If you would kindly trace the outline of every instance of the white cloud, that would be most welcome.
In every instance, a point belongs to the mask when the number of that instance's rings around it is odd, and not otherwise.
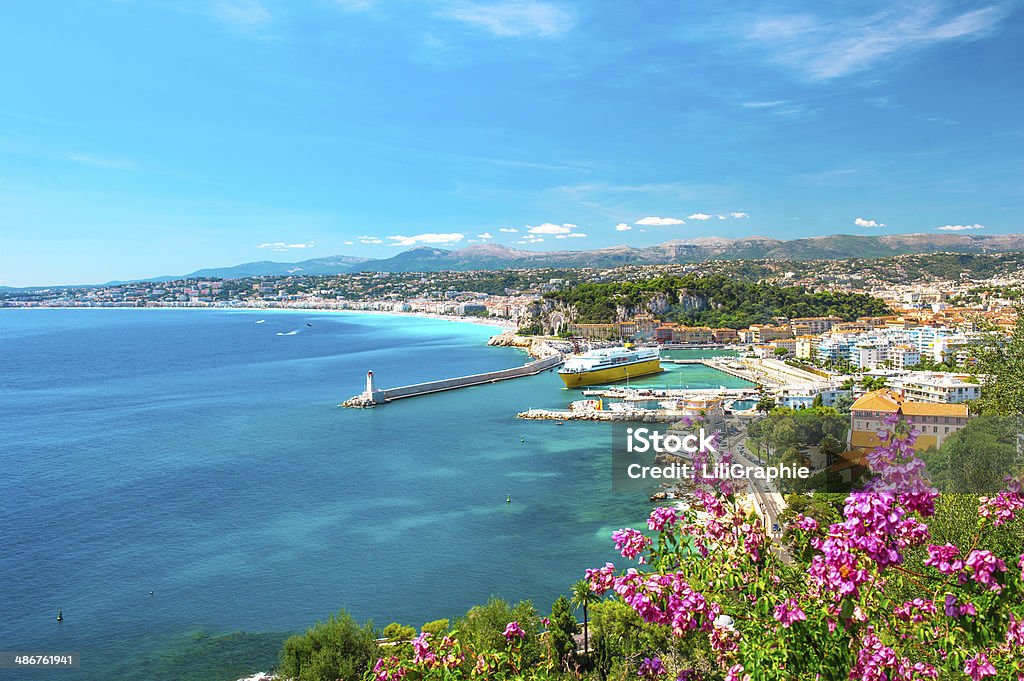
[[[352,241],[345,241],[344,240],[343,245],[354,245],[354,242]]]
[[[426,233],[412,236],[389,236],[386,238],[393,241],[392,246],[414,246],[420,244],[447,244],[459,242],[465,238],[465,235],[461,233]]]
[[[587,237],[587,233],[575,232],[568,234],[559,238],[582,238]]]
[[[620,223],[615,226],[615,230],[621,232],[625,231],[629,231],[633,228],[629,224],[625,223]]]
[[[519,230],[516,228],[499,228],[498,232],[507,233],[517,233]]]
[[[377,237],[369,236],[358,236],[358,241],[363,244],[381,244],[385,242]]]
[[[377,4],[377,0],[334,0],[334,3],[343,9],[350,11],[364,11],[372,8]]]
[[[1008,13],[1007,5],[995,5],[952,14],[938,2],[895,3],[883,10],[842,18],[813,16],[809,14],[760,17],[743,26],[743,37],[750,45],[767,53],[769,59],[792,69],[812,80],[826,80],[866,70],[881,61],[947,41],[979,37],[991,31]]]
[[[245,28],[250,28],[262,25],[273,19],[271,14],[258,0],[220,0],[215,2],[212,8],[213,15],[221,22],[234,26]]]
[[[640,219],[634,223],[638,225],[653,226],[665,226],[685,224],[684,220],[670,217],[668,218],[652,216],[648,216]]]
[[[263,243],[258,246],[258,248],[265,249],[271,249],[275,251],[284,251],[292,249],[301,249],[312,248],[315,246],[314,242],[289,244],[284,242],[273,242],[271,243]]]
[[[708,214],[700,213],[695,213],[688,216],[687,219],[693,220],[704,221],[711,219],[713,216]]]
[[[561,234],[569,234],[576,225],[569,223],[558,225],[551,223],[542,223],[544,224],[533,226],[527,225],[526,227],[528,234],[546,234],[550,235]]]
[[[935,228],[940,231],[961,231],[985,229],[983,225],[977,223],[970,225],[946,225]]]
[[[854,222],[855,225],[861,227],[885,227],[888,226],[884,223],[877,222],[873,219],[866,219],[859,217],[857,217]]]
[[[555,3],[536,0],[510,0],[488,3],[459,0],[441,15],[476,28],[483,29],[498,37],[520,38],[525,37],[553,37],[569,31],[575,25],[575,16],[571,11]]]
[[[484,232],[484,233],[476,235],[478,239],[486,240],[494,238],[493,237],[493,235],[488,232]]]
[[[725,220],[726,218],[724,215],[718,214],[715,217],[719,220]]]
[[[749,218],[749,214],[745,212],[731,212],[729,215],[733,218],[738,219]]]
[[[527,235],[522,239],[515,242],[515,243],[520,244],[527,244],[543,242],[545,238],[538,236],[531,236]]]

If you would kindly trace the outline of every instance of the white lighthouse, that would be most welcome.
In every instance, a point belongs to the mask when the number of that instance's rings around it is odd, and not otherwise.
[[[368,405],[372,405],[381,403],[385,401],[384,393],[376,389],[374,381],[373,370],[367,371],[365,390],[361,396],[362,401]]]

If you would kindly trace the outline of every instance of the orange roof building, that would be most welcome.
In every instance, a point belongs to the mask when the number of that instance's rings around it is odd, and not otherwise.
[[[884,388],[863,395],[851,407],[851,423],[849,445],[852,450],[876,448],[880,443],[877,433],[885,429],[884,420],[895,412],[921,433],[914,445],[916,452],[939,447],[948,436],[967,425],[969,414],[967,404],[942,404],[907,400],[904,395],[888,388]]]

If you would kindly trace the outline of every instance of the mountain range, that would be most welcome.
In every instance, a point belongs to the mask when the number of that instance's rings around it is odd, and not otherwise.
[[[360,272],[408,272],[490,270],[536,268],[606,267],[746,259],[804,260],[889,257],[897,255],[948,252],[970,254],[1024,251],[1024,234],[891,234],[887,235],[835,235],[786,240],[755,236],[739,238],[705,237],[669,241],[646,247],[617,246],[592,250],[528,251],[497,244],[478,244],[455,250],[419,246],[382,260],[339,255],[294,262],[261,261],[220,268],[202,269],[183,276],[191,278],[241,278],[258,276],[305,275],[321,275]],[[149,280],[158,281],[184,278],[180,276],[165,276]]]

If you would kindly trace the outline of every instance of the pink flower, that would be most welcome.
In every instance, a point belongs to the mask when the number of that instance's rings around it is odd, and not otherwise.
[[[1009,618],[1009,624],[1006,636],[1007,642],[1020,647],[1024,647],[1024,620],[1018,620],[1012,613]]]
[[[745,673],[745,668],[741,664],[736,664],[729,669],[725,678],[725,681],[751,681],[751,676]]]
[[[994,555],[991,551],[983,550],[972,550],[964,564],[971,569],[973,579],[978,583],[988,587],[992,591],[998,593],[1002,591],[1002,586],[998,584],[994,576],[996,572],[1006,572],[1005,562]],[[961,583],[967,580],[962,576]]]
[[[676,524],[678,517],[676,509],[668,507],[658,507],[652,511],[648,520],[648,526],[650,530],[660,532],[667,527],[672,527]]]
[[[387,658],[379,658],[376,663],[373,670],[373,675],[374,681],[400,681],[405,678],[407,671],[402,665],[400,660],[396,657],[392,656]]]
[[[949,575],[959,573],[963,568],[964,564],[962,560],[954,560],[959,554],[959,548],[948,543],[942,546],[932,545],[927,546],[928,558],[924,560],[924,565],[933,566],[941,573]]]
[[[996,670],[990,662],[984,652],[979,652],[977,655],[966,662],[964,668],[964,673],[971,677],[972,681],[978,681],[986,677],[995,676]]]
[[[935,614],[937,610],[935,604],[930,600],[916,598],[912,601],[908,601],[897,607],[894,612],[897,618],[905,622],[909,622],[920,623],[925,619],[924,615],[929,614]]]
[[[656,656],[652,658],[645,657],[639,667],[638,676],[644,679],[654,679],[663,676],[667,673],[660,658]]]
[[[976,609],[973,603],[967,602],[960,606],[955,595],[950,594],[946,594],[945,598],[944,611],[947,617],[956,618],[965,615],[976,616]]]
[[[428,641],[430,634],[426,632],[421,632],[420,635],[413,639],[412,643],[414,651],[414,657],[413,662],[417,664],[431,664],[436,661],[436,655],[430,651],[430,646]]]
[[[587,569],[585,573],[585,578],[590,584],[591,590],[600,595],[613,588],[615,568],[612,563],[607,563],[603,568],[595,569]]]
[[[807,619],[805,613],[799,606],[796,599],[790,598],[776,606],[774,610],[774,617],[781,623],[784,628],[788,628],[797,621],[804,621]]]
[[[514,638],[525,639],[525,632],[516,621],[513,621],[508,623],[502,635],[508,640],[510,641]]]
[[[806,516],[799,512],[792,523],[793,528],[809,532],[816,532],[819,528],[818,522],[813,518]]]
[[[635,558],[641,554],[644,550],[652,544],[652,540],[638,531],[631,528],[626,528],[615,531],[611,536],[615,544],[617,550],[619,550],[622,556],[631,559]]]

